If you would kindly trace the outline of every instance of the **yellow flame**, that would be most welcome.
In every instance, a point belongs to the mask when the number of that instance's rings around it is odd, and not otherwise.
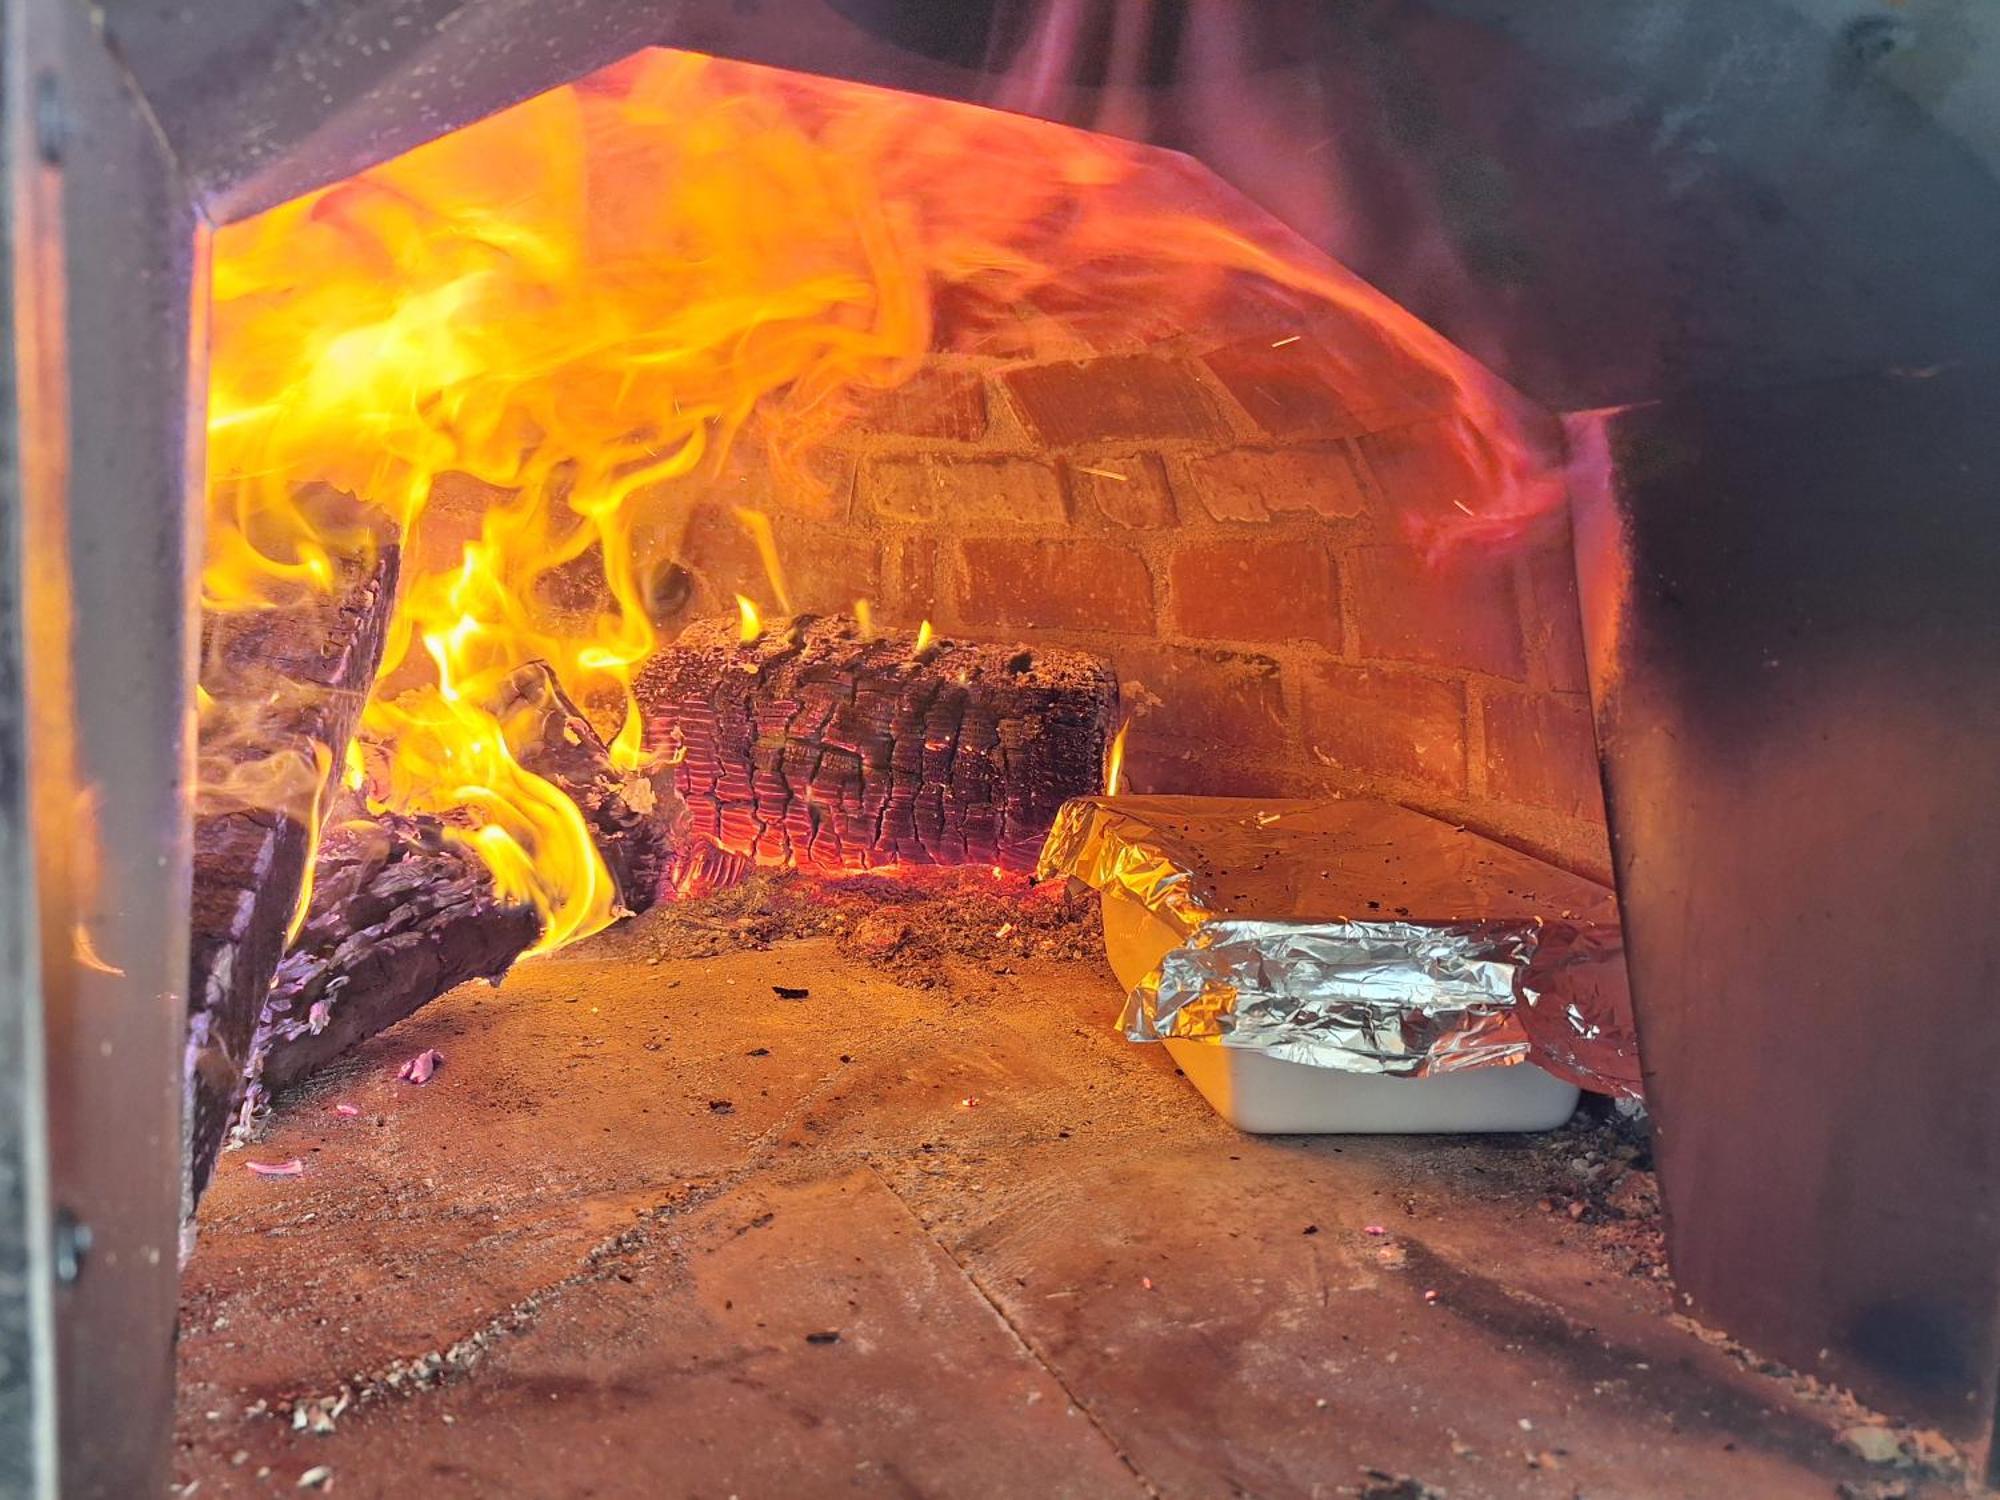
[[[103,974],[122,977],[126,971],[108,962],[98,953],[88,927],[81,919],[72,924],[72,950],[75,961],[82,966]]]
[[[753,643],[762,637],[764,627],[759,613],[753,602],[741,593],[734,596],[739,614],[739,639],[746,644]]]
[[[737,507],[734,514],[752,537],[772,590],[782,612],[787,615],[794,613],[786,585],[770,520],[764,513],[750,508]]]
[[[1118,794],[1121,785],[1129,721],[1120,724],[1107,753],[1104,776],[1104,796],[1114,796]]]
[[[1348,315],[1357,336],[1335,357],[1341,377],[1373,390],[1413,365],[1436,376],[1487,492],[1517,496],[1544,479],[1489,377],[1380,295],[1281,238],[1242,230],[1234,204],[1201,198],[1171,157],[1018,116],[655,49],[215,234],[204,605],[213,611],[275,609],[334,590],[345,562],[399,538],[403,577],[380,678],[362,719],[371,793],[387,808],[441,815],[509,891],[542,913],[545,949],[597,929],[615,916],[614,885],[573,802],[520,764],[492,708],[519,667],[544,660],[628,769],[648,764],[633,678],[657,642],[647,583],[739,439],[755,439],[787,495],[814,488],[806,457],[852,413],[856,395],[907,381],[933,349],[935,308],[948,298],[960,339],[1015,338],[1052,321],[1109,345],[1129,342],[1163,316],[1198,329],[1211,296],[1252,276],[1290,302]],[[780,609],[791,610],[769,519],[742,511]],[[238,758],[232,765],[230,796],[258,782]],[[264,778],[274,790],[299,780],[294,766]]]
[[[854,605],[854,616],[860,633],[864,639],[873,640],[875,633],[871,602],[865,598],[858,598]]]
[[[350,739],[346,749],[344,760],[343,783],[349,790],[359,792],[365,787],[367,775],[359,743]]]
[[[915,650],[920,653],[928,647],[933,638],[933,629],[931,623],[928,619],[923,619],[920,623],[915,642]]]
[[[307,918],[313,892],[316,858],[321,839],[321,826],[324,814],[323,803],[324,792],[331,768],[331,751],[325,744],[315,741],[313,747],[312,793],[304,822],[307,838],[306,850],[300,886],[286,932],[287,945],[297,937]]]

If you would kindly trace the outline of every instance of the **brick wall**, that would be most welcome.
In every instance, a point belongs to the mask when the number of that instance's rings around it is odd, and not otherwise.
[[[1134,789],[1232,794],[1374,793],[1449,817],[1601,878],[1609,873],[1567,536],[1554,532],[1505,555],[1471,553],[1433,568],[1409,544],[1404,518],[1479,500],[1452,444],[1447,407],[1418,380],[1369,375],[1357,400],[1352,369],[1292,321],[1212,346],[1178,340],[1141,349],[1074,350],[1081,358],[1002,359],[941,355],[914,382],[870,402],[799,480],[777,481],[747,443],[698,500],[681,496],[661,555],[675,557],[661,594],[663,628],[728,607],[735,591],[775,603],[737,506],[770,515],[796,609],[845,610],[866,596],[881,621],[980,637],[1083,645],[1112,658],[1135,711],[1127,764]]]

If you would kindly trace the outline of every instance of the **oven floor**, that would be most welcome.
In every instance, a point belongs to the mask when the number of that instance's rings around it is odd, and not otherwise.
[[[1236,1496],[1866,1496],[1907,1474],[1867,1466],[1833,1441],[1846,1416],[1674,1321],[1665,1286],[1627,1272],[1593,1228],[1537,1201],[1569,1163],[1535,1139],[1246,1138],[1216,1120],[1158,1050],[1126,1046],[1108,1028],[1118,997],[1101,965],[1043,961],[952,967],[950,984],[913,991],[816,939],[717,957],[650,962],[591,944],[442,999],[290,1100],[261,1142],[224,1157],[185,1282],[176,1481],[199,1496],[293,1494],[309,1470],[344,1497]],[[396,1061],[432,1045],[447,1059],[428,1086],[396,1082]],[[339,1410],[326,1434],[295,1430],[290,1409],[314,1397]],[[295,1158],[303,1175],[260,1178],[246,1164]],[[1941,1480],[1880,1494],[1954,1494]]]

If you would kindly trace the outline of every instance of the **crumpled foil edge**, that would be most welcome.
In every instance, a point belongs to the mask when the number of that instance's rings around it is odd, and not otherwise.
[[[1131,1041],[1189,1040],[1259,1051],[1275,1058],[1343,1072],[1419,1078],[1528,1060],[1530,1044],[1517,1012],[1518,983],[1537,941],[1532,924],[1474,923],[1440,926],[1397,922],[1281,923],[1222,918],[1207,923],[1163,959],[1129,995],[1118,1024]]]
[[[1192,872],[1176,862],[1143,819],[1087,798],[1063,806],[1041,851],[1039,878],[1070,877],[1098,891],[1105,903],[1133,903],[1181,939],[1129,993],[1118,1026],[1135,1043],[1174,1039],[1253,1050],[1278,1059],[1346,1073],[1418,1078],[1529,1061],[1582,1088],[1634,1098],[1642,1096],[1635,1049],[1607,1033],[1604,1003],[1583,1004],[1613,985],[1623,995],[1622,935],[1602,925],[1527,918],[1440,923],[1400,921],[1263,921],[1218,916],[1206,907]]]

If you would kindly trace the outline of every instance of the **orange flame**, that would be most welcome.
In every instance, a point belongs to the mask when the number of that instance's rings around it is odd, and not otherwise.
[[[315,743],[311,798],[304,820],[308,838],[300,886],[286,932],[287,944],[295,939],[307,920],[314,887],[315,865],[320,839],[323,810],[322,802],[331,765],[331,753],[323,744]]]
[[[1358,336],[1338,358],[1359,380],[1386,355],[1427,371],[1454,395],[1471,462],[1503,510],[1544,479],[1497,384],[1419,322],[1292,242],[1231,227],[1232,203],[1202,197],[1174,157],[1016,116],[654,49],[216,234],[213,259],[206,607],[215,610],[271,609],[332,590],[339,560],[401,537],[403,582],[381,676],[363,717],[371,793],[383,807],[442,815],[506,891],[542,913],[544,950],[603,927],[615,916],[614,886],[573,803],[520,765],[493,708],[516,668],[541,659],[605,732],[621,768],[646,763],[632,677],[656,645],[645,579],[738,438],[760,441],[779,474],[811,483],[804,457],[847,418],[854,394],[906,381],[931,350],[941,301],[970,335],[1068,317],[1133,337],[1164,309],[1194,329],[1206,297],[1248,275],[1281,300],[1349,314]],[[780,608],[790,611],[769,519],[742,510]],[[602,603],[579,611],[570,582],[582,574]]]
[[[782,612],[787,615],[794,613],[786,585],[770,520],[763,512],[737,506],[735,513],[739,521],[751,535],[775,597]]]
[[[1120,790],[1129,724],[1129,720],[1120,724],[1107,753],[1104,775],[1104,796],[1116,796]]]

